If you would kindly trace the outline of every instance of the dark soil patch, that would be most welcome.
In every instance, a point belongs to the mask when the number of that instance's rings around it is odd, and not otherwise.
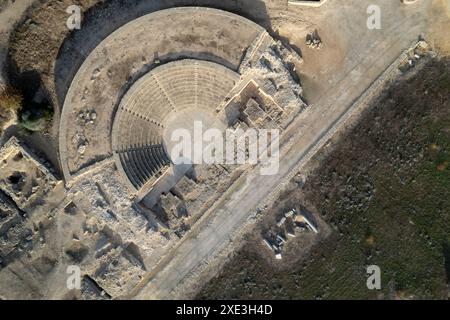
[[[330,236],[312,249],[309,258],[286,271],[275,271],[256,251],[258,244],[250,240],[225,267],[220,275],[207,284],[199,294],[198,298],[283,299],[391,299],[399,298],[430,299],[448,299],[450,220],[450,171],[448,165],[450,158],[450,88],[448,81],[450,74],[450,59],[431,61],[419,74],[393,84],[351,130],[341,136],[334,149],[329,153],[321,153],[315,158],[322,163],[309,177],[304,185],[297,186],[303,196],[293,200],[311,203],[334,230]],[[371,264],[380,266],[382,275],[382,289],[373,291],[366,289],[366,267]]]

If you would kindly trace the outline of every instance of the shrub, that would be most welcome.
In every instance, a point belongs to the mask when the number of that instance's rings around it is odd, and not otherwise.
[[[23,97],[20,91],[10,86],[0,86],[0,110],[5,110],[12,111],[17,113],[22,107]]]
[[[45,131],[48,125],[51,121],[53,116],[53,108],[46,104],[39,105],[35,104],[28,108],[24,108],[19,114],[19,121],[22,127],[30,131]]]

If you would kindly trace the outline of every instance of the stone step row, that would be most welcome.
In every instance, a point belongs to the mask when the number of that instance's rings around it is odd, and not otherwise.
[[[169,165],[170,161],[166,153],[162,144],[156,145],[131,148],[130,149],[117,151],[123,168],[135,188],[138,189],[142,187],[147,181],[154,177],[159,177],[162,173],[162,169]]]
[[[139,147],[147,145],[159,144],[162,143],[162,128],[158,125],[152,122],[134,115],[127,113],[122,116],[118,125],[118,133],[117,144],[113,147],[117,150],[121,150],[126,149],[130,147]]]

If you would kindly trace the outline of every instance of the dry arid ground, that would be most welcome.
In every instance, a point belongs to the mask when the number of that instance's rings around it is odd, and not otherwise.
[[[331,0],[318,11],[288,5],[286,0],[163,0],[16,0],[15,5],[3,6],[7,1],[0,2],[0,58],[7,51],[6,70],[11,84],[23,91],[25,105],[36,98],[43,101],[55,111],[52,125],[42,132],[23,135],[14,124],[0,138],[0,144],[11,135],[16,135],[45,155],[56,169],[62,165],[57,138],[66,131],[59,132],[62,107],[67,89],[81,64],[104,38],[120,27],[142,15],[165,8],[189,5],[212,7],[236,13],[257,23],[303,56],[305,63],[297,70],[312,112],[289,131],[289,136],[295,137],[295,148],[290,146],[283,157],[286,178],[261,181],[257,175],[231,196],[210,209],[216,214],[210,216],[183,240],[184,244],[169,251],[156,229],[148,261],[144,279],[131,294],[141,298],[172,297],[196,290],[210,277],[195,278],[212,257],[221,267],[226,255],[241,246],[240,238],[233,233],[257,206],[266,194],[272,203],[271,189],[279,190],[282,195],[219,276],[206,285],[198,298],[447,298],[450,266],[449,212],[449,95],[450,91],[449,60],[433,60],[418,76],[406,75],[389,89],[350,131],[337,137],[313,161],[311,175],[301,171],[285,189],[286,184],[297,171],[294,166],[324,131],[380,74],[419,34],[434,48],[445,54],[450,52],[450,38],[446,32],[449,27],[450,0],[428,0],[409,6],[387,0],[375,0],[386,8],[386,29],[369,33],[364,30],[366,2],[358,0]],[[80,202],[88,217],[103,217],[98,212],[116,210],[117,202],[129,209],[128,194],[118,187],[115,170],[112,165],[110,173],[81,176],[80,189],[73,188],[70,201]],[[283,213],[296,205],[303,205],[312,212],[320,230],[319,236],[307,232],[289,241],[279,262],[262,242],[261,236],[270,229]],[[366,287],[366,265],[379,264],[383,273],[383,291],[369,291]],[[83,12],[83,28],[73,32],[66,27],[67,6],[80,5]],[[18,288],[17,293],[32,293],[34,297],[57,297],[60,283],[47,281],[46,293]],[[305,47],[305,36],[316,28],[324,43],[323,50]],[[64,285],[66,275],[62,263],[53,274]],[[67,251],[64,259],[71,259],[84,248],[75,246]],[[66,190],[62,188],[54,194],[62,209]],[[48,233],[66,235],[73,226],[68,224],[60,234],[49,229]],[[105,186],[111,190],[114,200],[110,201],[103,190]],[[100,125],[91,130],[98,142]],[[117,285],[114,296],[121,296],[119,290],[129,287]],[[131,55],[132,45],[123,52],[123,56]],[[107,276],[105,282],[115,283],[115,278]],[[210,265],[211,275],[220,269]],[[432,12],[419,11],[421,4]],[[116,229],[121,230],[126,223],[119,222]],[[142,239],[152,242],[147,233]],[[142,276],[125,267],[134,276]],[[398,16],[391,8],[400,9]],[[27,269],[29,262],[18,268]],[[124,63],[125,71],[132,64]],[[229,248],[220,252],[229,241]],[[107,205],[97,199],[106,199]],[[120,74],[127,78],[127,71]]]
[[[193,5],[192,1],[186,0],[153,1],[137,0],[124,1],[119,0],[28,0],[29,8],[22,14],[22,7],[11,9],[15,12],[10,14],[17,20],[16,25],[8,26],[11,30],[10,34],[5,33],[5,39],[9,37],[9,41],[1,41],[0,48],[4,46],[8,48],[4,69],[11,83],[25,93],[25,103],[29,102],[37,92],[53,107],[54,111],[53,123],[44,134],[35,133],[23,138],[39,148],[51,161],[55,167],[59,168],[56,142],[58,134],[60,114],[64,97],[58,90],[69,85],[75,72],[89,53],[104,38],[119,27],[136,18],[147,13],[171,7]],[[193,4],[223,9],[250,17],[268,28],[272,27],[271,22],[266,13],[265,5],[260,1],[247,0],[243,1],[227,1],[201,0]],[[69,15],[65,10],[72,5],[78,5],[83,15],[83,27],[79,32],[69,30],[66,25]],[[278,10],[280,6],[277,0],[272,5]],[[0,7],[7,4],[11,5],[9,1],[0,2]],[[60,74],[66,72],[67,66],[70,70],[68,74]],[[282,4],[280,8],[284,8],[287,4]]]
[[[334,230],[328,238],[315,245],[309,254],[298,256],[298,261],[277,262],[279,268],[273,268],[274,260],[261,253],[259,229],[227,265],[218,277],[205,286],[197,298],[282,299],[329,299],[418,298],[447,299],[450,276],[450,238],[448,232],[450,225],[450,169],[450,58],[429,62],[420,73],[412,77],[405,77],[387,89],[377,103],[360,120],[358,124],[315,159],[317,167],[303,184],[300,179],[294,181],[280,202],[300,203],[319,213]],[[366,265],[379,265],[382,273],[382,291],[369,291],[366,286]]]
[[[450,54],[450,37],[448,36],[448,32],[441,32],[444,30],[450,30],[450,0],[435,0],[434,5],[431,9],[431,13],[435,18],[431,26],[430,35],[431,41],[434,46],[444,54]]]

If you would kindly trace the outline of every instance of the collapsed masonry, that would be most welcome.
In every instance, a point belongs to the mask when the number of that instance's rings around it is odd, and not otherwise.
[[[46,210],[53,199],[52,192],[62,186],[61,182],[55,177],[49,163],[41,157],[36,156],[29,148],[14,137],[4,144],[0,150],[0,271],[8,266],[13,265],[9,270],[4,273],[0,272],[4,276],[6,272],[10,272],[19,264],[27,265],[25,262],[28,258],[31,262],[29,268],[33,269],[40,275],[45,274],[50,266],[54,263],[54,259],[43,255],[38,260],[33,259],[33,253],[46,245],[46,234],[53,225],[52,218],[48,216]]]
[[[263,242],[274,254],[277,260],[282,260],[282,253],[285,246],[288,242],[290,238],[294,238],[298,235],[307,231],[317,234],[319,231],[316,224],[312,218],[312,214],[303,208],[299,209],[293,209],[283,214],[281,218],[276,222],[276,227],[268,231],[266,235],[263,236]]]
[[[183,168],[174,166],[165,147],[163,132],[169,126],[170,115],[211,114],[227,128],[240,129],[252,128],[284,130],[306,106],[302,98],[302,89],[296,72],[303,60],[291,49],[275,40],[260,26],[239,16],[209,8],[176,8],[162,11],[142,17],[119,29],[102,42],[86,59],[68,91],[62,112],[60,131],[60,158],[66,188],[47,170],[31,157],[28,164],[18,167],[20,156],[9,151],[2,180],[0,227],[2,233],[1,254],[3,267],[0,271],[0,282],[20,289],[5,292],[7,285],[0,287],[0,296],[23,298],[23,292],[29,292],[31,298],[89,298],[104,299],[125,297],[140,284],[147,274],[233,185],[239,178],[251,171],[252,165],[225,164],[199,165]],[[82,277],[81,290],[72,290],[66,286],[67,268],[72,265],[79,266]],[[170,22],[179,20],[200,22],[177,32]],[[154,39],[155,33],[167,35],[171,47]],[[190,33],[198,31],[201,42],[188,41]],[[129,58],[123,51],[124,46],[136,48]],[[222,43],[213,48],[206,46],[211,38]],[[156,51],[164,58],[149,61]],[[139,37],[129,37],[127,32],[139,33]],[[40,168],[27,172],[23,167]],[[22,159],[29,159],[24,150]],[[169,24],[168,28],[161,28],[161,24]],[[219,40],[216,34],[224,34]]]
[[[279,42],[272,39],[265,31],[249,48],[239,70],[241,78],[231,90],[216,109],[217,117],[227,124],[236,131],[240,129],[245,132],[248,128],[265,129],[279,129],[281,133],[289,124],[306,106],[302,99],[302,90],[295,73],[295,66],[302,65],[302,60],[296,53]],[[207,165],[195,166],[191,169],[170,189],[162,194],[156,204],[148,204],[145,199],[140,204],[144,209],[151,212],[168,228],[173,229],[178,237],[182,237],[199,218],[224,192],[238,178],[248,169],[248,165]]]

